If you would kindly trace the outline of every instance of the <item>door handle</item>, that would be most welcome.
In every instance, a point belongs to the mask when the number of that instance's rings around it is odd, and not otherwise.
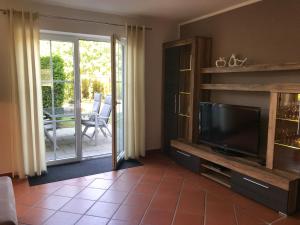
[[[269,187],[265,185],[264,185],[252,180],[245,177],[243,179],[249,182],[262,187],[266,189],[269,189]]]

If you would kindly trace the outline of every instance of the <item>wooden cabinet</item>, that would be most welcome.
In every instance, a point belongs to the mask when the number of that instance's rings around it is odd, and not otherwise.
[[[238,193],[254,200],[268,207],[285,214],[293,214],[299,206],[299,176],[292,173],[276,170],[270,170],[261,165],[252,162],[240,157],[232,156],[227,156],[214,151],[209,146],[192,144],[183,141],[173,140],[171,141],[172,151],[172,155],[175,161],[189,169],[217,182],[229,188]]]
[[[300,123],[299,119],[300,107],[300,94],[296,93],[278,93],[277,96],[276,103],[277,103],[275,107],[276,109],[274,121],[275,132],[274,137],[275,140],[274,145],[274,163],[273,168],[290,171],[300,174]]]
[[[197,123],[197,118],[196,114],[199,95],[197,85],[200,78],[197,74],[200,67],[208,66],[210,57],[211,41],[212,40],[208,38],[197,37],[189,39],[176,41],[165,43],[163,46],[163,58],[164,77],[163,84],[163,115],[162,132],[163,136],[162,141],[163,150],[170,151],[170,140],[179,138],[191,141],[195,138],[195,127]]]

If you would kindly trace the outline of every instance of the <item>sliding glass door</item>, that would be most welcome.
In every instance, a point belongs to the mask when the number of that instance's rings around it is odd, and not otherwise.
[[[76,127],[76,116],[78,112],[76,108],[76,98],[75,93],[76,87],[75,82],[76,78],[75,57],[75,42],[71,40],[67,40],[49,37],[49,38],[40,41],[41,70],[43,111],[44,119],[44,128],[46,151],[46,161],[51,162],[63,161],[64,162],[78,160],[78,155],[76,137],[78,134]]]
[[[48,165],[79,161],[86,158],[112,155],[114,169],[119,164],[124,157],[124,92],[125,62],[125,47],[124,42],[114,36],[113,38],[109,37],[95,38],[48,33],[41,35],[40,47],[41,65],[43,110],[44,116],[44,129],[46,149],[46,153]]]

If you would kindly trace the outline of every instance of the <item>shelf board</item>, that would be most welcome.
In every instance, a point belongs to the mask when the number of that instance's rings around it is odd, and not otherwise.
[[[281,118],[275,118],[278,120],[292,122],[297,123],[300,121],[298,120],[293,119]]]
[[[189,118],[190,118],[190,116],[185,114],[179,113],[178,115],[182,117]]]
[[[277,92],[296,93],[300,93],[300,83],[284,83],[282,84],[201,84],[200,83],[199,88],[205,90],[220,90],[235,91],[239,91],[260,92]]]
[[[293,146],[280,143],[276,142],[274,144],[278,146],[289,148],[295,150],[300,150],[300,147]]]
[[[300,63],[285,63],[283,64],[261,64],[253,65],[238,67],[216,67],[202,68],[200,69],[200,73],[205,74],[209,74],[234,73],[253,72],[262,72],[281,71],[291,71],[300,70]]]
[[[183,72],[191,71],[191,68],[186,68],[188,69],[181,69],[178,71]]]
[[[180,93],[179,91],[179,94],[186,95],[190,95],[192,93],[188,92],[181,91]]]
[[[200,165],[205,168],[220,174],[225,176],[229,178],[232,176],[228,173],[226,173],[226,172],[219,169],[210,165],[202,164]]]
[[[220,175],[208,173],[203,172],[202,174],[201,172],[201,175],[213,180],[216,182],[229,188],[231,188],[230,182],[229,182],[228,178],[226,178]]]

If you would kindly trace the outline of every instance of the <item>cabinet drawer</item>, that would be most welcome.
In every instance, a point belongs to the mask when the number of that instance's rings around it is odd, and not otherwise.
[[[263,204],[277,211],[284,212],[282,213],[288,214],[288,192],[284,190],[266,183],[252,178],[236,172],[232,172],[231,182],[231,186],[234,191],[239,193],[254,200]]]
[[[199,172],[200,166],[200,160],[199,158],[195,156],[180,150],[173,148],[172,149],[171,154],[173,159],[179,164],[194,172]]]

